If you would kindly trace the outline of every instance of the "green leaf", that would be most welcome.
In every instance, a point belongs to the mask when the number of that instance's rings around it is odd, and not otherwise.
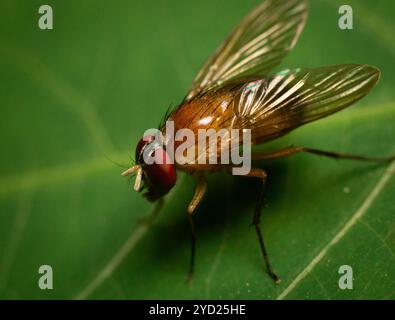
[[[164,208],[154,222],[138,222],[153,212],[154,207],[132,190],[128,182],[119,175],[122,170],[111,161],[129,166],[136,142],[145,129],[156,126],[170,103],[174,104],[181,100],[200,65],[238,21],[259,2],[234,0],[150,2],[48,1],[54,11],[54,30],[40,30],[37,26],[39,1],[10,1],[2,1],[0,56],[1,97],[0,138],[2,149],[0,172],[0,297],[4,299],[115,298],[135,299],[208,298],[220,299],[333,298],[348,299],[395,298],[395,164],[377,165],[347,161],[339,161],[308,155],[298,155],[277,161],[261,163],[269,175],[262,226],[273,266],[283,281],[276,286],[266,273],[253,228],[249,228],[255,205],[257,185],[250,180],[219,174],[210,175],[208,194],[195,216],[198,239],[195,277],[189,286],[185,281],[189,260],[190,236],[185,210],[196,182],[191,177],[180,173],[178,184],[165,200]],[[354,10],[354,30],[342,31],[337,27],[339,1],[311,1],[311,12],[306,28],[297,46],[280,68],[314,67],[344,63],[364,63],[378,66],[384,72],[380,83],[370,94],[355,106],[338,114],[299,129],[291,134],[260,149],[282,147],[292,144],[342,152],[379,156],[395,154],[394,41],[393,4],[385,0],[372,2],[348,1]],[[53,267],[53,290],[39,290],[39,267],[46,264]],[[339,267],[343,265],[351,265],[354,278],[352,290],[339,290]]]

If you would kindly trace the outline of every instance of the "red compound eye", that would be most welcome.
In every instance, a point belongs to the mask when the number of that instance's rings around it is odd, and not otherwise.
[[[155,149],[155,158],[163,160],[161,163],[154,163],[150,165],[146,165],[143,167],[144,173],[147,179],[148,186],[150,190],[155,190],[156,193],[161,193],[165,194],[175,185],[176,181],[176,174],[175,170],[174,165],[171,161],[169,156],[165,150],[161,148]]]
[[[144,163],[144,155],[146,148],[150,148],[151,144],[154,140],[154,136],[145,136],[138,142],[136,149],[136,161],[142,165],[144,184],[148,189],[146,195],[149,200],[155,200],[164,195],[176,184],[176,173],[175,168],[168,153],[160,146],[153,148],[151,156],[160,161],[156,161],[151,164]]]

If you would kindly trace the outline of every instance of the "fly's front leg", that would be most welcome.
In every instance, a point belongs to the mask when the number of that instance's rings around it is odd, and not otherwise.
[[[190,265],[187,280],[189,283],[192,279],[194,270],[195,258],[196,236],[195,229],[193,221],[193,214],[197,208],[203,198],[207,188],[207,184],[205,179],[203,175],[198,175],[198,183],[193,197],[187,208],[187,215],[191,230],[191,254]]]
[[[264,242],[260,225],[260,221],[263,199],[264,192],[267,176],[265,171],[261,169],[256,169],[252,168],[249,173],[245,176],[259,179],[261,182],[261,188],[259,192],[256,206],[253,218],[253,224],[255,228],[261,250],[267,270],[272,279],[278,284],[281,280],[274,271],[271,265],[266,247]]]

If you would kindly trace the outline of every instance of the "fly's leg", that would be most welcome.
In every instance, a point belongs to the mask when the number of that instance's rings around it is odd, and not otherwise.
[[[203,198],[207,188],[207,184],[204,176],[200,175],[198,178],[198,183],[193,197],[187,208],[187,215],[191,230],[191,252],[190,265],[188,274],[187,278],[187,282],[191,281],[193,276],[195,261],[196,237],[195,229],[193,221],[193,214],[197,208]]]
[[[259,192],[256,206],[253,218],[253,224],[255,228],[259,243],[262,255],[268,272],[270,276],[276,283],[280,283],[281,280],[273,270],[271,265],[266,247],[264,242],[260,225],[260,221],[261,213],[263,202],[263,198],[265,187],[267,176],[265,171],[261,169],[256,169],[252,168],[249,173],[245,176],[259,179],[261,182],[261,188]]]
[[[369,157],[357,155],[353,155],[321,150],[311,148],[303,147],[292,146],[286,148],[271,152],[257,152],[251,155],[252,160],[267,160],[281,158],[304,152],[304,153],[308,153],[316,155],[324,156],[336,159],[340,159],[355,160],[373,162],[383,162],[381,163],[390,162],[395,160],[395,156],[378,158],[379,157]]]

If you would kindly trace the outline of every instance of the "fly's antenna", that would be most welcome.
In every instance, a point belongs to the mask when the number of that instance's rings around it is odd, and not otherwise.
[[[124,176],[128,176],[136,172],[136,170],[130,170],[133,169],[135,167],[141,167],[136,165],[136,161],[130,155],[130,162],[132,163],[132,167],[131,168],[127,165],[124,165],[117,162],[113,160],[106,155],[105,156],[107,159],[108,160],[119,167],[127,169],[121,174]],[[138,171],[138,168],[137,170],[137,173],[138,175],[135,182],[134,189],[137,191],[141,190],[140,189],[142,177],[142,169],[140,174]],[[132,176],[130,176],[129,178],[129,182],[131,180]]]
[[[134,190],[139,191],[141,187],[142,177],[143,171],[142,173],[142,168],[140,165],[136,165],[134,166],[129,168],[120,174],[123,176],[125,176],[125,177],[136,173],[136,177],[134,186]]]

